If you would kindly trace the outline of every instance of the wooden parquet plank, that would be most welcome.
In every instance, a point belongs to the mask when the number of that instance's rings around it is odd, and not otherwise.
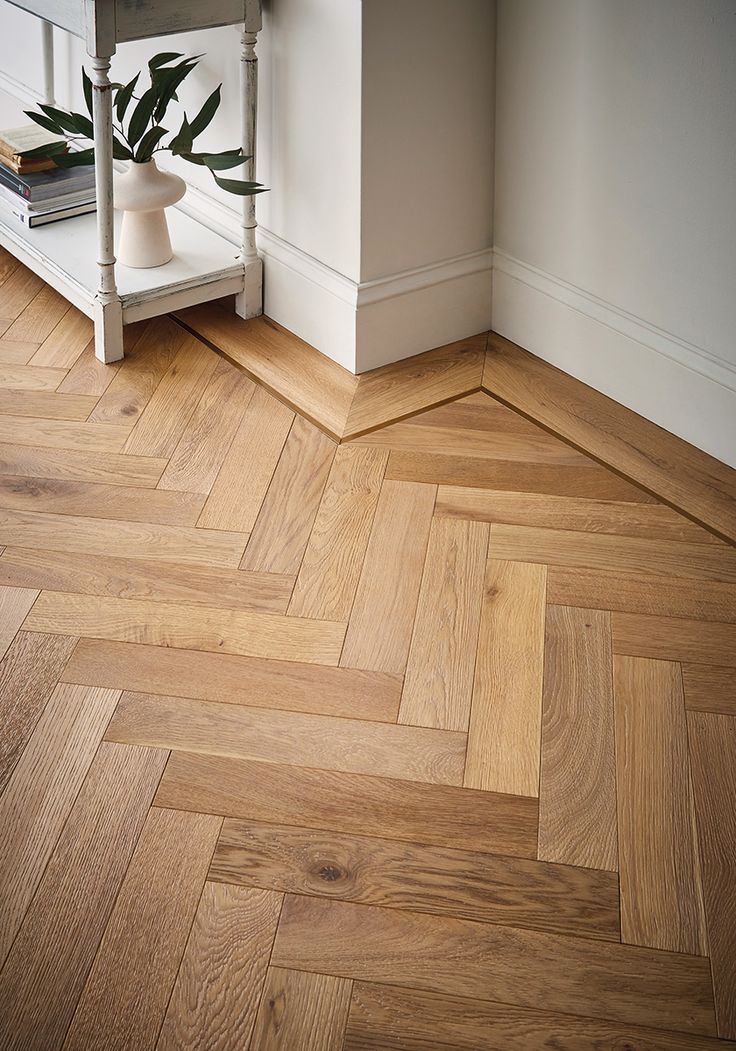
[[[487,524],[434,518],[432,523],[399,716],[399,723],[467,731],[470,713],[474,669],[479,630],[489,532]]]
[[[405,424],[412,426],[446,428],[457,428],[465,430],[535,436],[540,435],[540,428],[534,423],[481,390],[433,407],[405,420]]]
[[[64,1043],[64,1051],[124,1051],[153,1046],[161,1027],[203,886],[207,869],[221,821],[216,817],[152,809],[149,813]]]
[[[693,781],[711,960],[719,1036],[736,1040],[736,957],[734,950],[736,927],[736,719],[732,716],[690,712],[687,716]]]
[[[48,635],[19,631],[0,664],[0,769],[0,794],[5,787],[30,737],[76,643],[75,639],[57,635]]]
[[[620,940],[618,882],[614,874],[593,870],[385,839],[226,819],[214,854],[209,879],[282,891],[493,923]]]
[[[268,891],[248,889],[207,882],[203,891],[158,1042],[156,1051],[181,1051],[188,1048],[205,1048],[209,1051],[241,1051],[249,1046],[282,902],[282,896]]]
[[[58,393],[94,396],[99,399],[107,390],[122,365],[122,361],[106,364],[96,358],[94,350],[94,342],[92,339],[82,351],[58,389]],[[134,325],[124,327],[124,342],[125,352],[127,355],[132,344],[130,329],[136,329]]]
[[[408,483],[383,482],[340,663],[344,667],[353,667],[402,674],[406,665],[435,498],[435,487]]]
[[[684,543],[571,531],[493,524],[491,528],[491,548],[495,557],[616,572],[736,583],[736,550],[725,545]]]
[[[736,625],[677,618],[647,616],[634,613],[613,612],[611,620],[614,652],[620,654],[666,660],[736,667]]]
[[[364,981],[378,981],[452,995],[502,1001],[523,1006],[643,1025],[662,1026],[714,1036],[714,1014],[708,960],[683,954],[671,954],[594,940],[333,901],[286,895],[272,956],[274,966],[329,973]]]
[[[36,392],[54,392],[66,375],[66,369],[41,367],[33,365],[24,365],[0,364],[0,388],[17,391]]]
[[[35,343],[28,343],[6,340],[0,337],[0,361],[7,364],[20,365],[28,364],[40,346]],[[9,320],[0,320],[0,332],[4,332],[11,323]]]
[[[65,681],[112,686],[125,690],[191,697],[220,702],[308,712],[359,719],[395,722],[401,689],[401,678],[386,674],[275,660],[264,660],[221,653],[213,654],[184,649],[176,650],[126,643],[81,639],[62,677]]]
[[[213,352],[193,337],[188,336],[160,381],[147,404],[138,418],[125,447],[125,452],[136,455],[171,457],[197,405],[202,393],[212,376],[217,364],[217,359]]]
[[[38,597],[38,590],[19,587],[0,587],[0,660],[4,657],[18,630]]]
[[[683,685],[686,709],[717,713],[736,716],[736,674],[733,668],[684,663],[682,667]]]
[[[641,490],[598,464],[590,463],[575,467],[434,454],[412,450],[391,450],[386,473],[386,479],[420,482],[461,487],[484,488],[499,491],[527,492],[601,500],[626,501],[637,504],[656,501]]]
[[[666,506],[652,503],[634,504],[630,502],[595,500],[572,496],[557,496],[541,493],[518,492],[447,485],[439,486],[435,513],[440,516],[525,526],[600,533],[712,544],[722,543],[709,532]]]
[[[255,384],[241,372],[226,361],[216,359],[216,365],[209,382],[206,386],[192,416],[186,425],[159,484],[160,489],[180,490],[207,495],[210,491],[240,423],[244,412],[255,390]]]
[[[289,609],[290,615],[347,621],[350,615],[368,542],[388,456],[384,450],[355,446],[338,446],[297,579]]]
[[[296,417],[290,431],[266,494],[241,563],[241,569],[265,572],[297,575],[299,571],[323,491],[326,484],[335,451],[335,443],[316,427],[301,417]]]
[[[706,955],[707,944],[688,764],[687,727],[679,668],[676,664],[625,657],[614,658],[614,677],[616,720],[616,752],[622,941],[676,952]]]
[[[0,285],[0,317],[16,320],[44,286],[42,279],[22,264],[20,262]]]
[[[469,728],[465,783],[467,787],[531,796],[538,796],[545,613],[545,566],[501,561],[493,557],[487,562],[478,649]],[[495,556],[492,536],[490,554]]]
[[[200,518],[199,525],[212,529],[236,529],[248,532],[252,530],[294,418],[294,413],[258,386],[249,402],[231,445],[223,461]]]
[[[55,367],[70,369],[93,337],[93,325],[91,320],[71,305],[64,315],[39,347],[32,359],[32,365]]]
[[[94,423],[49,419],[3,414],[0,418],[0,443],[11,443],[15,445],[38,446],[60,451],[70,450],[86,453],[113,454],[121,451],[128,434],[128,427],[114,424],[102,425]]]
[[[150,488],[155,487],[166,465],[166,459],[137,457],[114,454],[99,455],[90,451],[79,451],[65,450],[63,456],[53,449],[21,446],[0,442],[0,472],[4,475],[94,482]]]
[[[261,1000],[252,1046],[259,1051],[294,1051],[299,1048],[315,1051],[342,1051],[352,988],[352,981],[328,975],[312,974],[277,968],[269,968]]]
[[[4,283],[8,278],[18,267],[22,265],[19,260],[4,248],[0,248],[0,284]]]
[[[7,509],[37,511],[77,516],[145,522],[160,525],[194,526],[204,501],[203,496],[182,492],[171,492],[99,483],[77,482],[65,479],[25,478],[21,476],[0,475],[0,507]]]
[[[501,1051],[610,1051],[614,1048],[629,1051],[733,1051],[732,1045],[710,1038],[663,1030],[646,1029],[595,1019],[522,1008],[511,1005],[447,996],[394,986],[354,982],[344,1051]]]
[[[58,1051],[63,1041],[133,851],[166,759],[166,753],[102,743],[99,749],[0,976],[0,1045],[7,1051],[26,1051],[30,1048]]]
[[[293,578],[175,562],[113,557],[97,554],[92,560],[86,553],[36,549],[7,548],[0,560],[0,584],[123,599],[149,599],[154,601],[190,603],[209,607],[215,596],[219,608],[266,613],[284,613],[289,600]]]
[[[67,300],[54,289],[36,278],[39,283],[39,288],[32,300],[27,304],[7,331],[5,338],[41,344],[53,330],[70,308]],[[4,304],[8,282],[0,290],[0,303]],[[25,287],[30,288],[34,282],[28,281]],[[4,313],[7,308],[0,305],[0,309]],[[20,296],[18,303],[24,298]]]
[[[7,416],[37,417],[43,419],[78,421],[85,421],[96,404],[96,398],[80,395],[60,394],[55,392],[2,390],[0,394],[0,413]]]
[[[736,585],[713,581],[703,582],[692,578],[659,576],[599,569],[595,570],[568,566],[548,566],[547,595],[549,602],[560,605],[611,610],[659,616],[678,617],[709,621],[736,622]]]
[[[607,612],[548,605],[546,620],[540,782],[539,859],[608,870],[618,869],[614,714],[610,618]]]
[[[360,835],[369,835],[448,847],[527,857],[536,857],[537,815],[536,799],[472,791],[451,786],[421,784],[362,775],[301,768],[177,752],[172,754],[157,795],[157,805],[279,824],[288,824]]]
[[[25,622],[26,629],[116,641],[131,642],[296,661],[337,665],[346,627],[337,623],[190,605],[86,596],[43,591]]]
[[[4,848],[0,857],[0,885],[4,889],[0,906],[0,963],[4,961],[94,756],[119,695],[116,691],[64,684],[57,686],[40,718],[0,800],[0,822],[4,835]]]
[[[211,566],[226,568],[237,566],[245,546],[245,534],[198,529],[194,527],[150,524],[146,522],[132,522],[49,512],[0,509],[0,543],[10,546],[83,553],[104,556],[113,551],[120,557],[126,557],[179,562],[183,564]]]
[[[124,693],[107,733],[107,739],[125,743],[339,771],[361,773],[420,782],[461,785],[465,754],[465,735],[416,727],[403,727],[387,724],[190,699],[138,693]]]
[[[411,421],[395,423],[355,439],[358,444],[384,447],[426,455],[464,457],[474,459],[562,466],[586,466],[591,462],[585,455],[539,429],[532,434],[507,433],[503,429],[495,432],[461,428],[457,426],[440,427],[436,426],[423,427],[421,415]]]

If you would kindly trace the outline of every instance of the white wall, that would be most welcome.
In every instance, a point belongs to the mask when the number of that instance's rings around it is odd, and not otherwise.
[[[736,464],[736,40],[736,6],[728,0],[499,0],[497,34],[494,329],[724,460]]]

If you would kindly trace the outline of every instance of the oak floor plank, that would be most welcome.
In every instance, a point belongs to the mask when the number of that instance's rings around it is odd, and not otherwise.
[[[148,402],[138,418],[125,446],[125,452],[129,454],[168,457],[172,455],[200,399],[202,392],[213,375],[218,360],[211,350],[192,336],[188,336],[168,368],[161,378]]]
[[[82,395],[62,394],[54,392],[33,391],[0,390],[0,413],[7,416],[36,417],[43,419],[78,421],[85,421],[96,403],[96,398]]]
[[[691,712],[687,715],[694,792],[711,961],[719,1036],[736,1040],[736,957],[733,950],[736,930],[736,719],[731,716]]]
[[[312,828],[523,857],[536,857],[537,800],[488,792],[475,792],[453,786],[422,784],[363,775],[300,768],[175,751],[168,764],[157,795],[157,805],[279,824],[301,825]]]
[[[622,941],[683,953],[706,955],[708,949],[694,823],[688,756],[687,727],[679,668],[676,664],[626,657],[614,658],[618,822]]]
[[[160,489],[179,490],[208,495],[237,430],[246,408],[255,390],[255,383],[226,361],[218,359],[211,377],[205,388],[192,416],[186,425],[159,484]]]
[[[166,753],[102,743],[94,760],[0,976],[0,1045],[7,1051],[26,1051],[30,1048],[58,1051],[63,1041],[148,810],[166,760]]]
[[[71,369],[93,337],[93,325],[91,320],[71,305],[63,316],[41,344],[31,360],[33,365]]]
[[[119,695],[117,691],[64,684],[56,687],[40,718],[0,800],[0,822],[4,835],[3,851],[0,857],[0,885],[3,889],[0,905],[0,964],[4,961],[93,759]]]
[[[646,1029],[596,1019],[523,1008],[512,1005],[447,996],[394,986],[354,982],[344,1051],[500,1051],[611,1051],[615,1048],[628,1051],[733,1051],[733,1046],[711,1038],[663,1030]]]
[[[491,548],[495,557],[616,572],[696,579],[702,581],[720,581],[736,583],[736,549],[722,544],[699,544],[581,532],[495,524],[491,525]]]
[[[140,643],[312,663],[337,665],[346,627],[337,623],[294,618],[201,606],[67,594],[43,591],[25,622],[26,629],[116,641]]]
[[[19,631],[0,664],[0,765],[0,794],[5,787],[75,646],[76,640],[62,636]]]
[[[38,590],[22,587],[13,587],[1,586],[0,591],[0,660],[5,656],[18,630],[38,597]]]
[[[648,616],[635,613],[614,612],[611,619],[614,653],[665,660],[736,667],[736,625],[677,618]]]
[[[636,573],[553,565],[548,567],[547,584],[548,602],[560,605],[612,610],[658,616],[677,617],[706,621],[718,621],[736,623],[736,585],[714,581],[703,582],[695,579],[656,576]]]
[[[272,397],[262,387],[257,387],[246,408],[237,431],[210,492],[199,521],[200,526],[215,529],[238,529],[249,533],[253,528],[294,418],[294,413]]]
[[[482,432],[503,432],[509,434],[536,436],[540,435],[540,428],[533,422],[498,401],[481,390],[425,410],[403,421],[407,426],[418,426],[422,428],[435,427],[443,429],[452,428]]]
[[[186,603],[210,607],[215,596],[219,608],[266,613],[284,613],[290,597],[293,578],[175,562],[127,558],[97,554],[92,560],[86,553],[39,549],[7,548],[0,560],[0,584],[16,587],[35,587],[48,591],[66,592],[114,598]]]
[[[0,472],[4,475],[103,483],[150,488],[155,487],[166,465],[165,459],[127,456],[122,454],[106,454],[102,456],[90,451],[65,450],[62,457],[54,449],[0,443]]]
[[[302,1048],[312,1051],[342,1051],[352,988],[352,981],[329,975],[311,974],[279,968],[268,968],[252,1043],[253,1051],[292,1051]]]
[[[538,796],[545,613],[545,566],[496,560],[492,536],[490,555],[486,570],[479,640],[469,725],[465,783],[467,787],[530,796]]]
[[[662,1026],[714,1036],[714,1012],[708,960],[683,954],[671,954],[588,939],[334,901],[286,895],[272,955],[273,966],[328,973],[364,981],[378,981],[452,995],[502,1001],[523,1006],[643,1025]]]
[[[10,546],[74,552],[105,556],[114,551],[118,556],[150,560],[178,561],[183,564],[212,566],[223,568],[236,567],[245,548],[245,534],[199,529],[189,526],[158,525],[145,522],[125,521],[49,512],[15,510],[0,508],[0,543]]]
[[[65,1051],[108,1051],[153,1048],[158,1037],[204,883],[207,869],[221,822],[217,817],[151,809],[146,820],[114,908],[80,998],[64,1046]]]
[[[435,499],[435,487],[409,483],[384,482],[380,494],[340,662],[342,667],[354,667],[403,674],[406,664]]]
[[[299,571],[318,508],[327,480],[336,448],[335,443],[316,427],[301,417],[296,417],[293,423],[264,499],[241,563],[242,569],[264,572],[296,575]]]
[[[16,320],[44,286],[43,280],[20,262],[13,270],[0,284],[0,317]]]
[[[544,464],[562,466],[586,466],[591,462],[585,455],[540,429],[531,434],[509,433],[502,429],[496,432],[462,428],[456,425],[446,427],[422,426],[420,415],[411,421],[395,423],[355,439],[360,445],[372,445],[432,456],[450,456],[529,464]]]
[[[683,686],[686,708],[690,710],[709,712],[736,716],[736,674],[733,668],[682,663]]]
[[[0,388],[17,391],[36,392],[54,392],[66,375],[66,370],[59,368],[42,367],[34,365],[10,364],[2,363],[0,367]]]
[[[31,343],[8,340],[0,337],[0,361],[7,364],[20,365],[28,364],[40,346],[36,343]],[[10,320],[0,320],[0,332],[4,333],[11,324]]]
[[[477,648],[489,531],[485,523],[434,518],[432,522],[399,715],[399,723],[467,731],[470,713],[475,657]]]
[[[409,727],[233,704],[142,693],[124,693],[106,735],[108,740],[126,743],[337,771],[361,773],[419,782],[460,785],[462,781],[466,735],[417,727]]]
[[[547,605],[546,619],[540,779],[539,859],[607,870],[618,869],[614,711],[610,617],[607,612]]]
[[[52,419],[41,419],[30,416],[18,416],[10,414],[0,414],[0,443],[8,443],[21,446],[43,447],[59,451],[72,451],[102,454],[121,452],[128,434],[128,426]]]
[[[111,686],[125,690],[188,697],[221,702],[306,712],[395,723],[401,689],[401,678],[386,674],[276,660],[270,660],[182,649],[176,650],[126,643],[81,639],[62,676],[65,681]]]
[[[363,836],[354,836],[311,829],[225,819],[212,862],[208,878],[224,882],[434,914],[620,941],[618,879],[610,873],[580,868]]]
[[[93,396],[99,399],[107,390],[122,365],[122,361],[107,364],[100,361],[95,355],[94,340],[91,339],[70,369],[58,389],[58,393]],[[133,343],[130,331],[137,326],[125,326],[123,336],[125,353],[128,354]]]
[[[158,1042],[156,1051],[182,1051],[187,1048],[205,1048],[209,1051],[241,1051],[249,1046],[283,897],[268,891],[248,889],[209,882],[205,884]]]
[[[328,619],[347,620],[350,615],[370,534],[388,456],[384,450],[358,446],[342,445],[337,447],[331,469],[298,575],[289,609],[290,615]]]
[[[68,301],[54,289],[37,278],[38,291],[22,310],[5,334],[7,339],[41,344],[53,330],[70,308]],[[0,288],[0,313],[6,314],[5,298],[11,279]],[[29,289],[35,284],[27,279],[23,285],[23,289]],[[17,304],[24,298],[19,286]]]
[[[25,478],[21,476],[0,475],[0,507],[7,509],[37,511],[68,515],[144,522],[161,525],[194,526],[204,501],[203,497],[192,493],[172,492],[109,484],[73,481],[66,479]]]

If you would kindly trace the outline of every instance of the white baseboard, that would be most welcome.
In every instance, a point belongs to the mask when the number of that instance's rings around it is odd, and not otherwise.
[[[726,463],[736,467],[736,366],[556,278],[498,250],[494,251],[493,329],[526,349]]]

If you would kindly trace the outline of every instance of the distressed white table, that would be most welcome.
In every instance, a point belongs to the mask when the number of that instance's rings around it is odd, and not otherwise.
[[[241,68],[242,147],[245,155],[254,158],[256,138],[257,74],[256,41],[261,25],[261,0],[10,0],[14,5],[43,19],[44,66],[47,97],[53,98],[53,25],[84,39],[91,60],[97,212],[33,229],[0,219],[0,243],[94,321],[96,356],[107,363],[123,358],[123,325],[236,292],[236,311],[244,318],[262,313],[262,262],[257,253],[255,238],[255,197],[243,197],[241,249],[178,209],[168,212],[175,258],[164,266],[141,271],[121,266],[116,274],[114,252],[116,219],[112,204],[112,107],[110,61],[118,43],[225,25],[242,25]],[[244,165],[244,179],[255,179],[255,159]]]

